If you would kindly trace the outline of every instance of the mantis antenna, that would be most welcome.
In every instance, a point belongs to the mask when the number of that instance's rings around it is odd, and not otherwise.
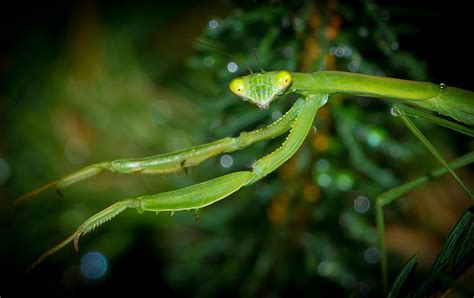
[[[242,61],[242,60],[236,58],[231,55],[223,50],[218,48],[214,46],[197,39],[193,38],[192,39],[195,43],[203,45],[212,49],[230,58],[240,64],[243,65],[249,70],[250,74],[252,74],[254,73],[250,66]]]
[[[265,69],[264,71],[263,66],[258,58],[258,54],[257,56],[255,49],[256,50],[255,48],[250,48],[250,50],[257,63],[259,66],[262,73],[265,73]]]
[[[241,60],[231,55],[225,51],[217,47],[203,41],[191,36],[179,36],[167,34],[161,34],[159,35],[168,38],[172,38],[176,39],[187,40],[187,41],[192,40],[194,43],[202,45],[214,50],[227,57],[244,66],[248,69],[249,73],[252,74],[254,73],[250,66]]]

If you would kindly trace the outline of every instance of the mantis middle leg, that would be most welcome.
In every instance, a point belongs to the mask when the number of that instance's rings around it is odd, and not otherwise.
[[[472,200],[474,197],[471,192],[461,179],[453,170],[448,163],[431,143],[416,126],[409,118],[403,109],[402,105],[396,105],[393,109],[396,114],[401,118],[404,123],[410,130],[423,144],[444,167],[448,170],[458,183],[468,195]]]

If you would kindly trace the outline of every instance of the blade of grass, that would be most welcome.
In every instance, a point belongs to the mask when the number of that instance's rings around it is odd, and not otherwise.
[[[387,296],[389,298],[396,298],[398,295],[400,290],[404,284],[408,276],[413,270],[416,264],[417,260],[417,258],[415,254],[414,256],[410,258],[410,259],[403,269],[397,277],[389,292]]]

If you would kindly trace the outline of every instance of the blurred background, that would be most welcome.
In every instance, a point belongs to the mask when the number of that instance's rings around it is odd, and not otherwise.
[[[280,146],[285,136],[257,144],[239,152],[214,158],[185,173],[161,177],[103,174],[66,190],[61,198],[52,189],[13,210],[8,204],[18,196],[81,167],[98,161],[154,155],[208,142],[270,124],[290,108],[296,97],[291,95],[272,104],[271,108],[263,112],[230,94],[227,85],[234,76],[249,74],[244,63],[254,69],[303,71],[338,70],[432,82],[474,90],[471,74],[474,66],[472,48],[468,45],[472,23],[466,4],[451,2],[442,6],[428,1],[292,1],[185,1],[178,3],[107,1],[12,3],[2,11],[0,62],[0,246],[0,297],[19,296],[31,291],[39,295],[76,297],[129,291],[176,297],[199,296],[282,297],[290,295],[378,297],[381,293],[380,256],[376,243],[374,204],[378,194],[438,167],[437,162],[399,120],[391,115],[389,101],[347,96],[333,96],[329,104],[319,111],[315,123],[318,133],[311,133],[294,158],[266,178],[205,209],[197,221],[191,212],[164,214],[126,212],[82,238],[79,254],[70,245],[53,255],[27,276],[25,270],[39,255],[71,234],[84,220],[120,199],[175,189],[249,167],[253,161]],[[446,176],[410,193],[385,209],[390,282],[413,254],[418,253],[419,265],[410,282],[413,287],[424,279],[445,237],[470,204],[452,177]],[[415,122],[449,161],[473,150],[474,140],[424,121]],[[474,189],[472,166],[457,172]],[[211,46],[195,43],[195,38]]]

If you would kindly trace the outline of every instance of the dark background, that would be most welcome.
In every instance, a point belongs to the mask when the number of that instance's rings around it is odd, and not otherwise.
[[[7,120],[15,117],[5,99],[9,96],[6,91],[13,80],[10,74],[17,71],[19,65],[24,64],[25,53],[31,51],[33,57],[34,48],[25,50],[25,46],[32,43],[24,42],[35,36],[41,44],[43,36],[51,49],[59,49],[69,34],[70,25],[78,9],[84,5],[90,5],[97,8],[101,15],[113,19],[139,8],[143,10],[157,9],[171,15],[192,15],[202,4],[210,18],[216,15],[225,17],[236,4],[227,1],[214,3],[207,1],[202,2],[187,1],[178,3],[158,4],[154,2],[98,1],[80,2],[58,1],[28,2],[17,1],[4,3],[0,13],[1,24],[0,43],[0,74],[2,78],[0,84],[0,155],[11,155],[12,149],[7,139],[12,123]],[[155,296],[192,296],[193,289],[171,287],[162,277],[161,265],[167,262],[167,256],[160,255],[150,243],[150,234],[154,233],[153,229],[141,227],[134,230],[134,248],[117,258],[113,266],[117,268],[103,280],[97,281],[68,282],[70,273],[62,271],[62,263],[50,262],[29,275],[22,274],[31,259],[31,255],[18,260],[21,256],[9,249],[3,250],[6,254],[1,256],[0,297],[21,296],[28,293],[35,295],[61,296],[110,295],[115,294],[144,295],[148,293]],[[426,61],[430,78],[435,83],[442,83],[474,91],[472,76],[474,68],[474,48],[470,45],[472,37],[472,12],[468,1],[452,1],[440,3],[429,1],[376,1],[381,7],[396,8],[413,11],[413,15],[406,14],[402,19],[391,19],[393,23],[414,23],[419,33],[400,37],[400,46]],[[11,233],[15,216],[8,210],[1,221],[3,235],[8,235],[8,244],[13,239],[23,237]],[[11,185],[0,185],[0,198],[4,207],[19,188],[6,189]],[[38,238],[31,245],[37,253],[55,241]],[[192,26],[192,32],[185,33],[193,36],[198,34],[205,23],[197,21]],[[343,295],[334,285],[328,285],[327,292],[334,292],[336,296]],[[165,27],[173,21],[166,18],[159,25]],[[225,289],[219,293],[234,295],[233,289]],[[184,60],[186,55],[185,49],[183,54],[179,54],[177,60]],[[254,1],[245,1],[246,6],[258,5]],[[28,225],[41,225],[41,221],[21,224]],[[283,293],[298,293],[297,289],[290,289]],[[45,213],[43,217],[55,216],[55,214]],[[48,200],[49,204],[53,204],[54,200]],[[45,212],[55,211],[46,208]],[[18,212],[27,212],[24,208]],[[29,218],[23,214],[22,219]]]

